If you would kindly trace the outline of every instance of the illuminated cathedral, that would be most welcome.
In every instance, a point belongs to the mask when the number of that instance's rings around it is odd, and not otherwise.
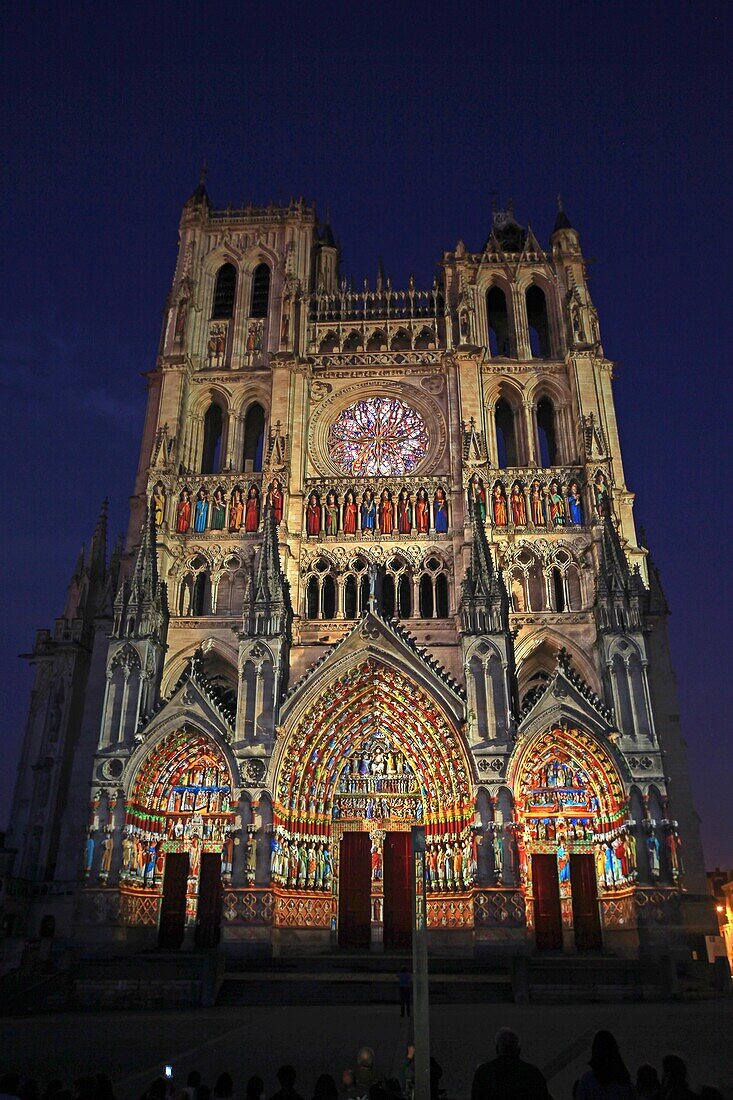
[[[707,925],[704,867],[667,642],[667,607],[657,573],[633,522],[633,493],[625,482],[612,390],[613,364],[605,355],[578,234],[560,205],[547,247],[508,210],[494,210],[484,244],[444,251],[433,286],[396,288],[384,272],[358,286],[342,278],[335,235],[309,204],[214,209],[203,180],[182,209],[177,258],[157,358],[147,376],[148,398],[127,543],[107,551],[105,511],[73,574],[64,611],[52,631],[39,630],[32,655],[35,679],[5,855],[4,917],[6,936],[27,939],[52,926],[58,942],[115,951],[221,946],[224,951],[325,952],[403,948],[410,944],[410,828],[425,826],[428,934],[434,950],[593,951],[634,956],[648,949],[697,950]]]

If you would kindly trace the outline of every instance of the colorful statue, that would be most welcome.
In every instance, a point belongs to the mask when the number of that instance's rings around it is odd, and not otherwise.
[[[593,486],[596,511],[600,519],[610,514],[609,494],[608,487],[602,471],[598,471],[595,477]]]
[[[355,535],[357,528],[357,515],[358,511],[353,492],[347,491],[343,508],[343,533],[347,535]]]
[[[335,493],[331,491],[327,494],[324,512],[325,514],[325,534],[328,536],[337,536],[339,525],[339,511],[337,498]]]
[[[321,508],[319,496],[316,492],[310,494],[306,512],[306,532],[309,537],[315,537],[319,535],[321,530]]]
[[[191,508],[190,489],[184,488],[180,495],[177,507],[176,528],[177,533],[185,533],[189,530],[191,523]]]
[[[531,485],[530,490],[530,505],[531,519],[534,526],[545,526],[545,518],[543,500],[542,486],[538,480],[534,480]]]
[[[497,882],[501,881],[503,876],[505,856],[505,841],[503,827],[495,830],[492,843],[494,868],[494,875]]]
[[[249,489],[245,509],[245,531],[250,533],[259,531],[260,515],[260,504],[259,491],[256,485],[252,484]]]
[[[158,481],[154,487],[152,495],[151,502],[154,524],[156,528],[161,527],[164,521],[166,497],[165,496],[165,490],[162,482]]]
[[[384,535],[389,535],[393,533],[394,527],[394,514],[392,501],[390,492],[385,487],[381,494],[379,505],[379,526],[380,532]]]
[[[435,490],[433,507],[434,511],[434,526],[436,533],[447,533],[448,527],[448,508],[445,493],[442,487],[439,487]]]
[[[376,505],[372,491],[367,489],[363,495],[361,509],[361,527],[363,531],[374,532],[376,527],[377,510]]]
[[[211,522],[210,526],[212,530],[224,530],[226,519],[226,500],[223,488],[220,485],[214,492],[211,513]]]
[[[221,857],[221,865],[222,875],[226,877],[231,877],[233,862],[233,839],[230,833],[227,832],[222,846]]]
[[[510,497],[510,501],[512,517],[512,521],[515,526],[525,526],[527,521],[525,497],[519,482],[515,481],[512,486]]]
[[[229,531],[233,533],[238,533],[242,528],[244,521],[244,505],[242,491],[238,486],[233,489],[231,502],[229,524]]]
[[[561,884],[570,882],[570,855],[563,841],[564,840],[560,840],[557,850],[558,868],[558,877]]]
[[[284,495],[281,483],[278,478],[274,478],[268,487],[267,500],[267,505],[271,509],[276,526],[282,522],[284,505]]]
[[[108,832],[103,842],[101,848],[102,853],[100,867],[100,876],[107,877],[110,873],[114,844],[113,836]]]
[[[427,534],[430,526],[430,510],[426,489],[422,488],[418,490],[415,508],[415,525],[419,534]]]
[[[494,486],[492,493],[493,521],[495,525],[503,527],[507,526],[508,521],[506,496],[503,485],[498,481]]]
[[[583,524],[583,519],[582,502],[580,494],[580,490],[577,480],[572,480],[568,487],[568,514],[571,525],[575,525],[579,526]]]
[[[549,496],[549,503],[550,517],[552,524],[556,527],[565,525],[566,519],[566,513],[565,504],[561,490],[560,484],[557,480],[553,480],[550,485]]]
[[[654,831],[651,831],[646,838],[646,843],[650,873],[653,880],[658,879],[660,874],[660,850],[659,841]]]
[[[208,491],[202,486],[198,492],[195,505],[194,524],[194,531],[198,533],[204,532],[207,526],[209,507]]]
[[[407,534],[411,532],[413,520],[413,512],[411,495],[403,488],[399,494],[397,505],[397,529],[400,534]]]
[[[469,510],[477,513],[482,522],[485,522],[487,513],[487,503],[486,492],[483,481],[479,475],[475,473],[470,478],[468,489],[468,494]]]

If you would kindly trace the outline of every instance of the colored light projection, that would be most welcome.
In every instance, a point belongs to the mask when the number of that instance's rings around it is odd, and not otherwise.
[[[557,727],[531,742],[515,767],[518,816],[524,827],[524,842],[536,851],[554,850],[561,839],[579,849],[591,850],[596,835],[609,833],[625,824],[627,815],[623,787],[615,765],[606,750],[586,733],[578,730]]]
[[[418,412],[402,400],[385,397],[369,397],[356,402],[342,411],[329,428],[328,446],[331,459],[345,473],[356,476],[402,476],[413,471],[426,454],[429,440],[427,428],[423,419]]]
[[[473,820],[473,785],[471,767],[462,740],[432,698],[405,676],[371,659],[344,673],[315,701],[283,744],[277,770],[274,822],[281,832],[292,837],[329,838],[333,824],[346,820],[364,822],[363,828],[395,827],[395,822],[424,823],[428,834],[460,837]]]
[[[203,734],[184,730],[179,730],[165,738],[152,752],[140,769],[127,810],[125,831],[129,838],[157,842],[161,851],[189,851],[192,839],[197,838],[197,847],[204,851],[220,851],[234,823],[235,798],[230,770],[220,750],[212,740]]]

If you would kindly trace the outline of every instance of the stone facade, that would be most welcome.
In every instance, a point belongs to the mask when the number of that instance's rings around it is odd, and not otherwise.
[[[666,603],[647,549],[637,538],[623,468],[612,391],[613,366],[604,353],[578,235],[561,208],[547,250],[506,211],[496,211],[484,248],[446,251],[432,288],[395,290],[384,272],[358,290],[341,279],[335,238],[309,205],[214,210],[202,181],[182,211],[178,257],[149,394],[127,544],[106,557],[104,512],[88,555],[79,561],[55,632],[39,631],[32,656],[36,674],[7,847],[3,900],[7,929],[16,936],[37,936],[43,918],[53,917],[57,936],[90,947],[190,943],[297,950],[401,944],[404,832],[424,823],[428,842],[429,924],[435,945],[455,948],[686,949],[708,928],[703,862],[667,643]]]

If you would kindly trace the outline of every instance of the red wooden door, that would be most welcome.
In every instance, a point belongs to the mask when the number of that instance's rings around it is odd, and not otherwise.
[[[579,854],[570,856],[570,871],[572,898],[572,907],[576,948],[580,951],[600,950],[602,943],[601,929],[597,893],[595,862],[592,854]]]
[[[220,853],[203,853],[201,860],[195,941],[197,947],[206,948],[214,947],[219,943],[221,931],[222,901],[221,858]]]
[[[165,857],[165,865],[159,927],[158,943],[161,948],[178,949],[183,943],[185,927],[186,899],[189,864],[189,857],[187,853],[167,853]]]
[[[384,947],[409,948],[411,944],[412,918],[411,873],[411,838],[409,832],[391,832],[386,835],[384,845]]]
[[[536,945],[539,950],[558,950],[562,948],[562,925],[557,861],[555,854],[537,854],[532,856],[532,875]]]
[[[370,943],[371,894],[371,848],[369,835],[365,832],[344,833],[340,846],[339,869],[339,917],[338,940],[340,946],[352,948],[368,948]]]

